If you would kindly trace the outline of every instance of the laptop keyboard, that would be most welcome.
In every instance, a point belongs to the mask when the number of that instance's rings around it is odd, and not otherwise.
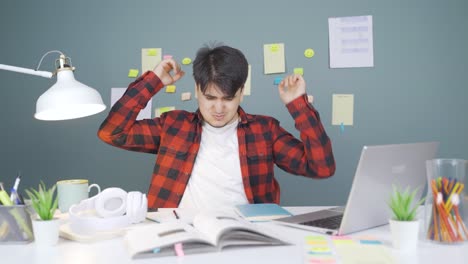
[[[313,226],[322,228],[331,229],[338,229],[341,223],[341,222],[343,215],[341,214],[342,215],[338,215],[321,219],[319,219],[311,221],[301,223],[301,224],[309,226]]]

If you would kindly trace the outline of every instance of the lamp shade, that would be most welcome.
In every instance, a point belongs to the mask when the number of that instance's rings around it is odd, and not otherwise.
[[[99,113],[106,109],[106,107],[99,93],[94,89],[77,81],[74,77],[73,71],[68,68],[63,68],[57,72],[57,82],[38,98],[36,105],[36,112],[34,116],[36,119],[49,121],[73,119],[88,116]]]

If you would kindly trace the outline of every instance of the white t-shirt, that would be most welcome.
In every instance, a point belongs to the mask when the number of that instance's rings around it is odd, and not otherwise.
[[[248,203],[245,193],[241,172],[239,156],[239,149],[237,133],[238,120],[232,123],[220,128],[213,127],[204,122],[202,126],[202,133],[200,147],[194,166],[192,173],[178,208],[215,209],[226,209],[235,205]]]

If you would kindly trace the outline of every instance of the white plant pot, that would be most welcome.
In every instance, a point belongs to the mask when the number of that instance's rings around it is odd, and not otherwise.
[[[45,221],[36,219],[32,221],[34,236],[35,244],[39,246],[52,246],[57,244],[59,239],[59,232],[60,220],[57,218],[53,218],[55,219]]]
[[[419,220],[409,221],[400,221],[392,219],[389,220],[391,233],[394,248],[399,250],[406,251],[411,251],[416,249],[418,241],[419,229]]]

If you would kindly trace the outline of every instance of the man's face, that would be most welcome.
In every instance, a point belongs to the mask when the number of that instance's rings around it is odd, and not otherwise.
[[[235,121],[238,117],[237,111],[240,104],[243,98],[242,89],[239,89],[233,98],[223,94],[217,86],[213,84],[209,84],[204,94],[201,91],[198,85],[196,90],[198,101],[199,108],[205,122],[214,127],[222,127]]]

